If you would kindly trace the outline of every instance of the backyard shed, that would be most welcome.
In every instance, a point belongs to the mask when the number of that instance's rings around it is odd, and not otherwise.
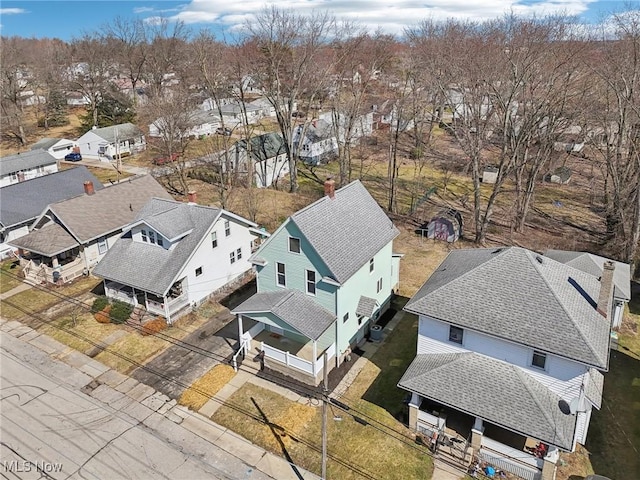
[[[430,238],[445,241],[451,243],[457,241],[462,234],[463,228],[463,222],[462,217],[459,211],[454,209],[444,209],[437,213],[427,224],[426,229],[427,237]]]
[[[498,174],[498,168],[494,166],[487,166],[483,169],[482,176],[482,183],[493,184],[495,184],[497,180]]]

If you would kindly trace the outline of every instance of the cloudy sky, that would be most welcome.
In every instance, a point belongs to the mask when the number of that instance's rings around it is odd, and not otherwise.
[[[56,37],[66,40],[97,29],[117,16],[125,18],[140,18],[149,21],[159,17],[183,21],[195,30],[206,28],[213,30],[218,36],[240,29],[253,14],[269,4],[303,13],[307,13],[313,10],[328,10],[338,18],[356,22],[372,30],[379,28],[388,33],[399,34],[406,28],[425,18],[443,19],[452,18],[475,20],[484,20],[498,17],[510,11],[520,15],[543,15],[565,13],[579,17],[585,23],[598,21],[604,15],[622,9],[631,2],[594,0],[279,0],[268,2],[257,0],[185,0],[181,1],[167,0],[78,1],[58,0],[39,1],[29,0],[2,0],[0,4],[0,32],[4,35],[16,35],[26,37]]]

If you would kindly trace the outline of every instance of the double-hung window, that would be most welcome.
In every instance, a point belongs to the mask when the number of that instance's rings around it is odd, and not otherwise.
[[[235,263],[236,259],[235,251],[231,251],[230,254],[230,262],[231,264]]]
[[[229,237],[231,233],[230,222],[229,220],[225,220],[224,225],[225,232],[225,236]]]
[[[276,277],[277,285],[280,286],[286,286],[286,272],[285,265],[284,263],[276,262]]]
[[[98,247],[99,254],[105,254],[108,249],[107,239],[106,236],[102,236],[104,237],[99,238],[97,243]]]
[[[213,231],[211,234],[211,236],[212,248],[216,248],[218,244],[217,237],[217,232]]]
[[[310,270],[306,270],[306,289],[307,293],[311,295],[315,295],[316,293],[316,275],[315,271]]]
[[[463,342],[463,332],[464,332],[462,328],[454,326],[450,326],[449,333],[449,341],[460,344],[464,343]]]

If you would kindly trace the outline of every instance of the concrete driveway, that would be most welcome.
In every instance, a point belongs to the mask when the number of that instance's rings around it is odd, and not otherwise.
[[[225,362],[229,362],[238,347],[238,328],[237,321],[226,307],[222,312],[218,313],[197,330],[185,337],[179,344],[170,346],[162,353],[131,373],[131,377],[154,388],[173,399],[177,399],[188,386],[216,365]],[[255,292],[255,281],[231,294],[229,302],[222,302],[232,309]],[[250,326],[245,320],[243,325],[247,330]]]

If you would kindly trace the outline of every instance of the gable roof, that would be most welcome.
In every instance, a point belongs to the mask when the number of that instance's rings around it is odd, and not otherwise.
[[[599,279],[602,275],[604,263],[610,259],[586,252],[581,252],[557,250],[548,250],[543,255],[547,257],[575,268],[591,275]],[[631,284],[630,265],[626,263],[614,261],[615,267],[613,278],[613,282],[615,287],[614,297],[621,298],[629,302],[631,298]]]
[[[575,427],[575,416],[564,414],[560,408],[560,397],[517,366],[473,352],[432,354],[417,355],[398,383],[399,387],[472,415],[480,417],[492,423],[571,452]]]
[[[131,123],[122,124],[105,127],[89,130],[87,133],[91,132],[108,142],[113,144],[116,140],[116,136],[120,140],[124,140],[129,138],[143,135],[143,132],[136,126]]]
[[[24,223],[35,219],[43,210],[49,204],[84,194],[84,181],[92,181],[96,192],[104,187],[92,173],[84,165],[73,168],[10,185],[0,188],[0,225],[7,227]]]
[[[56,217],[57,221],[76,242],[68,248],[87,243],[103,236],[122,229],[134,219],[136,214],[148,200],[154,197],[172,198],[151,175],[145,175],[128,179],[112,186],[106,187],[96,192],[92,195],[82,195],[50,205],[42,212],[36,223],[45,215],[51,213]],[[40,249],[39,253],[50,256],[60,252],[53,252],[53,247],[48,247],[41,239],[44,234],[35,230],[24,236],[15,239],[8,243],[13,246],[29,250],[36,247]],[[57,237],[62,238],[60,233],[56,229]]]
[[[162,296],[168,292],[187,262],[210,229],[225,211],[218,208],[190,204],[169,200],[154,198],[141,209],[133,223],[138,224],[142,222],[151,225],[159,225],[162,229],[180,217],[180,226],[176,231],[184,230],[187,234],[170,250],[148,243],[136,242],[129,238],[120,238],[110,249],[93,271],[94,275]],[[167,234],[161,232],[165,237],[170,238]]]
[[[250,140],[251,154],[256,162],[260,162],[280,155],[286,153],[286,150],[284,140],[281,134],[272,132],[252,137]],[[236,144],[236,148],[247,150],[247,141],[244,139],[240,139]]]
[[[295,224],[317,253],[339,283],[343,283],[385,246],[395,238],[399,233],[387,215],[369,193],[359,180],[357,180],[337,190],[333,199],[325,196],[303,209],[293,214],[288,220]]]
[[[591,275],[519,247],[510,248],[453,250],[438,268],[405,306],[405,310],[537,349],[603,369],[607,369],[609,354],[609,322],[596,311],[595,305],[601,284]]]
[[[35,150],[40,149],[47,150],[55,145],[64,139],[58,138],[43,138],[31,146],[31,150]]]
[[[78,241],[60,224],[51,222],[45,225],[40,229],[32,231],[28,234],[8,242],[8,244],[18,248],[24,249],[34,253],[50,257],[54,256],[79,246]]]
[[[6,156],[0,158],[0,176],[5,176],[21,170],[27,170],[42,166],[50,165],[57,163],[56,158],[46,151],[41,149],[38,149]]]
[[[245,314],[250,317],[250,314],[267,313],[272,313],[300,333],[313,340],[317,340],[336,320],[336,316],[330,312],[303,293],[297,290],[283,290],[257,293],[235,308],[231,313],[236,314]]]

